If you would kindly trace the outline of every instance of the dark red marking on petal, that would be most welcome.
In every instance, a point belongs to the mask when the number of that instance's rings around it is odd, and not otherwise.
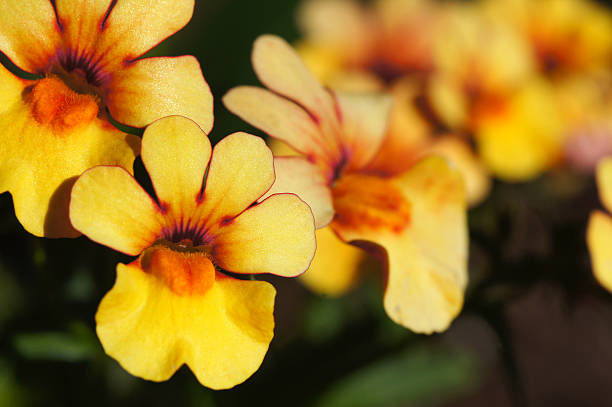
[[[223,217],[219,223],[221,226],[225,226],[229,225],[234,222],[235,217]]]
[[[205,230],[199,225],[191,223],[191,219],[187,219],[186,223],[182,217],[179,222],[177,222],[171,227],[164,228],[162,232],[164,239],[174,243],[178,243],[187,240],[191,241],[194,246],[200,246],[208,243],[208,238]]]
[[[167,202],[159,200],[159,208],[162,214],[167,214],[169,210],[169,205]]]

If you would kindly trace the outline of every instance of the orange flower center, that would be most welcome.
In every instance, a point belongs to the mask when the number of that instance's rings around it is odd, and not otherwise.
[[[95,95],[78,93],[65,84],[66,83],[57,77],[53,76],[49,76],[38,81],[33,87],[27,98],[31,108],[32,114],[35,120],[42,125],[48,126],[58,133],[62,133],[77,127],[87,125],[97,117],[99,109],[97,100]]]
[[[181,296],[202,295],[210,289],[215,281],[216,269],[205,251],[189,245],[180,243],[176,245],[169,243],[160,243],[146,250],[141,257],[141,266],[144,271],[153,275],[159,279],[176,294]]]
[[[332,187],[333,202],[336,213],[333,223],[339,223],[342,227],[359,230],[363,228],[372,229],[384,228],[399,232],[409,225],[411,216],[411,206],[400,190],[393,185],[389,179],[365,174],[348,174],[339,178]]]

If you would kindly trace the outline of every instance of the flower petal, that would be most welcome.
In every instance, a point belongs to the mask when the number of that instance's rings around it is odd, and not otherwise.
[[[360,206],[351,210],[357,210],[353,215],[343,214],[341,210],[350,212],[351,208],[337,207],[338,215],[331,225],[343,240],[372,242],[382,247],[386,252],[388,263],[388,277],[384,300],[386,312],[394,321],[416,332],[425,333],[439,332],[446,329],[462,308],[464,291],[467,283],[467,236],[466,213],[463,182],[457,171],[451,169],[444,159],[437,157],[430,157],[419,162],[400,177],[383,180],[387,185],[380,184],[381,191],[357,191],[363,195]],[[348,196],[349,201],[355,201],[359,196]],[[376,198],[382,199],[377,208]],[[407,212],[403,218],[399,212]],[[390,200],[404,200],[395,203]],[[389,208],[387,212],[382,209]]]
[[[612,158],[605,158],[599,162],[596,172],[596,176],[598,187],[599,195],[602,202],[604,206],[608,211],[612,213]]]
[[[68,50],[86,55],[103,66],[118,66],[122,63],[134,60],[186,25],[193,13],[194,0],[106,0],[94,2],[83,0],[57,0],[56,5],[58,17],[62,26],[64,39]]]
[[[492,185],[490,176],[487,170],[466,142],[460,138],[451,135],[437,138],[427,150],[427,153],[437,154],[450,160],[450,161],[462,175],[466,189],[466,197],[468,202],[471,206],[479,203],[487,197]]]
[[[198,60],[191,56],[172,57],[146,58],[127,65],[123,69],[116,71],[106,89],[105,101],[114,119],[134,127],[143,127],[162,117],[173,115],[180,115],[188,117],[193,120],[207,133],[211,130],[213,123],[213,101],[211,92],[203,77]]]
[[[326,142],[317,125],[305,110],[293,102],[277,95],[265,89],[247,86],[242,86],[231,89],[223,98],[223,102],[230,111],[249,123],[265,132],[272,137],[284,141],[304,155],[315,158],[326,156]]]
[[[92,240],[129,255],[138,255],[141,251],[150,246],[158,239],[161,233],[160,209],[127,171],[120,167],[100,166],[84,172],[77,180],[72,190],[70,206],[70,219],[75,228]]]
[[[587,241],[591,257],[592,266],[594,275],[600,284],[611,293],[612,291],[612,218],[608,215],[600,211],[594,211],[591,215],[587,230]]]
[[[53,237],[75,237],[79,233],[71,226],[68,216],[68,205],[72,184],[82,172],[96,165],[119,165],[131,169],[139,144],[139,139],[135,136],[123,134],[101,118],[94,118],[88,123],[78,124],[74,127],[60,131],[38,122],[33,116],[31,105],[21,96],[25,88],[37,82],[19,80],[0,66],[0,157],[0,192],[8,191],[12,194],[17,218],[27,231],[38,236]]]
[[[428,143],[434,132],[429,124],[417,107],[421,91],[422,84],[413,78],[406,78],[396,82],[393,86],[393,104],[386,133],[383,141],[372,160],[368,163],[367,170],[377,174],[392,176],[405,171],[412,166],[420,153]]]
[[[295,101],[307,109],[318,123],[331,120],[335,117],[334,101],[331,96],[308,69],[290,45],[279,37],[271,35],[261,35],[254,43],[252,58],[253,67],[260,81],[271,90]]]
[[[339,296],[344,294],[354,286],[360,275],[360,265],[365,260],[367,255],[365,251],[344,242],[338,238],[331,227],[326,227],[316,231],[317,249],[313,260],[308,270],[300,276],[300,281],[311,290],[317,293],[332,296]]]
[[[214,233],[212,254],[216,264],[229,271],[239,273],[269,273],[289,277],[294,277],[304,272],[310,264],[316,249],[314,222],[310,208],[294,194],[276,194],[245,211],[228,224],[220,226]]]
[[[245,133],[235,133],[226,137],[216,144],[213,150],[212,157],[200,208],[201,218],[205,223],[206,230],[224,219],[231,219],[243,211],[260,198],[272,185],[274,181],[274,173],[272,153],[261,138]]]
[[[563,141],[562,125],[559,113],[556,108],[552,91],[546,83],[534,82],[528,84],[513,96],[509,103],[507,111],[501,114],[483,118],[476,132],[478,148],[483,161],[495,175],[506,180],[518,181],[531,179],[552,166],[560,159]]]
[[[57,19],[60,25],[64,47],[63,52],[77,52],[86,57],[92,57],[97,61],[100,57],[92,55],[99,50],[100,40],[100,36],[102,31],[109,11],[114,7],[114,0],[100,0],[96,1],[84,0],[55,0],[55,6],[57,13]]]
[[[273,185],[270,189],[260,200],[261,201],[274,194],[281,193],[294,193],[310,206],[315,219],[315,225],[317,229],[326,226],[333,218],[334,212],[331,194],[325,178],[317,166],[300,157],[274,157],[274,167],[276,179]]]
[[[263,360],[273,335],[274,322],[273,315],[275,289],[267,282],[235,280],[218,274],[212,287],[203,295],[180,296],[172,292],[161,280],[143,271],[137,262],[128,265],[118,264],[116,283],[103,299],[96,315],[97,333],[106,353],[115,359],[130,373],[148,380],[159,381],[167,380],[182,364],[187,364],[194,373],[200,383],[213,389],[226,389],[242,382],[255,372]]]
[[[0,50],[14,63],[22,69],[34,73],[41,73],[43,68],[46,68],[61,42],[60,31],[57,25],[54,10],[51,2],[47,0],[5,0],[0,8]]]
[[[142,158],[151,179],[161,206],[179,216],[191,214],[199,201],[205,173],[211,154],[211,146],[209,140],[196,123],[184,117],[178,116],[173,116],[161,119],[148,126],[143,136],[142,145]]]
[[[386,94],[353,94],[337,92],[336,97],[341,114],[342,136],[349,158],[347,169],[361,169],[372,160],[380,148],[384,140],[392,105],[392,98]]]

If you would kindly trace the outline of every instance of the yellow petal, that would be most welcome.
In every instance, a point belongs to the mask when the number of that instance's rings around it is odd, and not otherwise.
[[[0,50],[18,66],[22,69],[34,73],[41,73],[43,69],[47,67],[52,57],[60,45],[60,30],[56,23],[55,13],[51,2],[44,0],[5,0],[0,8]]]
[[[298,14],[298,23],[307,40],[317,47],[330,49],[337,58],[346,63],[361,61],[367,56],[373,41],[371,18],[366,8],[353,1],[347,0],[334,1],[320,0],[302,2]]]
[[[58,18],[62,24],[64,40],[69,50],[74,50],[84,53],[102,66],[118,68],[122,63],[134,60],[165,39],[186,25],[193,13],[194,0],[120,0],[116,1],[104,0],[93,3],[85,0],[56,0]]]
[[[267,143],[272,152],[275,157],[301,157],[301,154],[296,151],[292,147],[285,143],[276,139],[271,138],[267,140]]]
[[[465,141],[458,137],[451,136],[447,136],[438,139],[428,148],[428,153],[437,154],[447,158],[457,169],[462,176],[465,184],[467,202],[472,206],[477,204],[486,198],[491,188],[491,179],[487,170],[479,159]]]
[[[247,210],[230,222],[219,227],[214,233],[212,254],[216,264],[229,271],[239,273],[269,273],[289,277],[294,277],[304,272],[310,264],[316,249],[314,222],[310,208],[296,196],[291,194],[276,194]]]
[[[369,241],[381,246],[386,252],[388,263],[388,277],[384,300],[386,312],[395,322],[419,333],[439,332],[446,329],[462,309],[464,292],[467,282],[467,236],[466,213],[463,182],[457,171],[451,169],[444,159],[432,156],[417,163],[413,168],[397,178],[384,179],[379,183],[355,179],[352,186],[349,182],[341,187],[345,189],[341,207],[336,206],[338,215],[331,225],[344,241]],[[351,207],[350,202],[356,202],[360,198],[360,205]],[[357,191],[355,196],[348,189],[352,187]]]
[[[392,99],[388,94],[350,94],[337,92],[336,96],[341,115],[342,137],[349,159],[347,170],[363,168],[374,157],[384,141],[391,111]]]
[[[304,109],[294,103],[267,90],[254,87],[242,86],[231,89],[223,98],[223,102],[230,111],[249,123],[275,138],[286,142],[302,154],[312,157],[321,157],[326,155],[328,150],[324,136],[316,124]]]
[[[105,101],[114,119],[131,126],[143,127],[162,117],[173,115],[180,115],[188,117],[193,120],[207,133],[211,130],[213,123],[213,101],[211,92],[203,77],[198,61],[192,56],[146,58],[127,65],[113,74],[112,79],[105,90],[106,94]]]
[[[542,82],[535,81],[527,84],[512,97],[506,110],[500,114],[483,118],[476,131],[477,143],[480,154],[484,162],[494,175],[509,181],[522,181],[531,179],[551,167],[559,161],[561,154],[563,141],[562,124],[550,86]]]
[[[323,122],[331,120],[335,115],[334,104],[332,98],[310,71],[306,67],[297,54],[286,41],[277,36],[262,35],[255,42],[253,50],[252,60],[255,71],[260,81],[270,89],[297,102],[304,107],[314,116],[316,121]]]
[[[368,171],[391,176],[398,174],[410,168],[428,143],[433,133],[430,125],[416,107],[418,99],[421,95],[422,84],[415,79],[405,78],[395,83],[392,90],[393,104],[385,137],[373,160],[368,163]]]
[[[32,101],[22,97],[21,93],[27,85],[34,86],[29,95],[34,95],[42,81],[19,81],[0,66],[1,99],[0,112],[0,160],[0,192],[8,191],[12,194],[17,217],[26,230],[38,236],[55,237],[73,237],[79,234],[70,224],[68,217],[68,206],[70,190],[76,178],[84,171],[96,165],[119,165],[130,169],[140,144],[138,137],[121,133],[106,121],[95,116],[95,111],[82,122],[77,121],[63,127],[55,127],[50,123],[38,122],[46,117],[38,115],[43,110],[55,119],[68,120],[85,118],[80,111],[75,111],[70,118],[61,112],[62,117],[55,117],[57,106],[45,103],[35,107]]]
[[[359,278],[360,272],[359,267],[366,257],[366,252],[340,240],[333,231],[331,227],[326,227],[316,231],[317,247],[317,251],[309,269],[305,273],[300,276],[300,281],[311,290],[317,293],[332,296],[339,296],[344,294],[352,288]]]
[[[70,219],[75,228],[94,241],[130,255],[136,255],[146,248],[152,245],[161,235],[161,212],[155,203],[128,172],[121,168],[101,166],[90,169],[80,176],[73,187],[70,205]]]
[[[119,264],[117,268],[117,279],[115,285],[103,299],[96,315],[97,333],[106,353],[115,359],[130,373],[148,380],[159,381],[167,380],[184,363],[192,370],[201,384],[214,389],[227,389],[244,381],[257,370],[263,359],[273,336],[274,321],[273,314],[275,290],[269,283],[257,281],[241,281],[217,275],[216,281],[204,295],[182,296],[175,294],[159,279],[143,271],[136,262],[130,265]]]
[[[587,230],[587,241],[591,257],[593,272],[596,278],[601,285],[612,293],[612,218],[600,211],[596,211],[591,214]]]
[[[602,202],[605,208],[610,212],[612,212],[612,158],[605,158],[598,163],[597,169],[596,176],[598,187],[599,195]]]
[[[143,136],[142,147],[142,158],[151,179],[161,207],[175,214],[177,219],[187,217],[192,213],[199,201],[205,173],[211,154],[211,146],[209,140],[196,123],[182,116],[174,116],[161,119],[148,126]]]
[[[274,157],[275,182],[270,189],[260,200],[260,201],[274,194],[281,193],[294,193],[310,206],[315,220],[315,225],[317,229],[326,226],[333,218],[334,212],[331,193],[326,180],[317,166],[300,157]]]
[[[99,0],[94,2],[86,0],[56,0],[55,4],[57,12],[57,18],[62,29],[62,37],[64,44],[65,50],[69,52],[73,50],[77,52],[81,52],[88,57],[98,51],[99,39],[107,18],[107,14],[113,2],[112,0]],[[93,61],[99,58],[92,58]]]
[[[272,185],[274,180],[273,158],[271,152],[261,138],[245,133],[235,133],[226,137],[216,144],[213,151],[201,205],[201,214],[207,229],[224,219],[230,219],[242,212],[261,197]]]

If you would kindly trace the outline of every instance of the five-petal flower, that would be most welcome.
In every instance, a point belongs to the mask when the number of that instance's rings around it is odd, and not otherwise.
[[[189,116],[208,132],[212,126],[212,96],[195,58],[190,56],[170,58],[139,58],[147,51],[185,25],[192,16],[194,0],[164,1],[114,0],[33,0],[19,1],[4,1],[0,10],[0,50],[16,65],[24,71],[41,76],[36,80],[20,79],[0,65],[0,192],[8,191],[12,194],[17,217],[26,230],[38,236],[55,237],[71,237],[79,235],[71,226],[67,216],[69,193],[74,180],[85,170],[99,164],[130,167],[139,150],[139,138],[124,134],[111,124],[109,117],[129,126],[142,127],[164,116],[178,114]]]
[[[391,99],[384,95],[360,95],[335,93],[325,90],[288,44],[277,36],[263,36],[255,41],[252,60],[258,77],[270,90],[252,87],[237,87],[224,96],[224,104],[233,112],[270,135],[285,142],[305,157],[278,158],[277,174],[284,182],[282,188],[302,196],[314,208],[317,227],[322,227],[331,220],[331,228],[344,241],[382,248],[388,269],[388,276],[384,299],[385,310],[394,321],[415,331],[429,333],[446,329],[462,307],[464,290],[467,282],[467,240],[465,192],[461,176],[442,158],[430,157],[413,163],[409,170],[400,173],[383,175],[367,166],[377,160],[377,153],[384,144]],[[304,181],[306,165],[311,169],[308,181]],[[304,194],[307,189],[318,188],[320,192]],[[327,273],[345,272],[334,268]]]
[[[273,335],[274,288],[268,282],[239,280],[224,273],[270,273],[288,277],[297,276],[308,268],[315,251],[314,223],[310,207],[293,194],[273,194],[262,199],[275,180],[272,154],[261,138],[243,133],[235,133],[220,141],[212,151],[207,137],[194,122],[179,116],[172,116],[155,122],[146,129],[142,142],[142,158],[156,192],[157,201],[153,200],[126,170],[112,166],[98,166],[85,172],[75,183],[70,204],[70,218],[75,228],[93,240],[130,255],[139,255],[138,259],[127,265],[118,264],[116,284],[102,301],[96,314],[97,332],[105,351],[132,374],[154,381],[166,380],[185,362],[203,385],[216,389],[229,388],[247,379],[260,365]]]

